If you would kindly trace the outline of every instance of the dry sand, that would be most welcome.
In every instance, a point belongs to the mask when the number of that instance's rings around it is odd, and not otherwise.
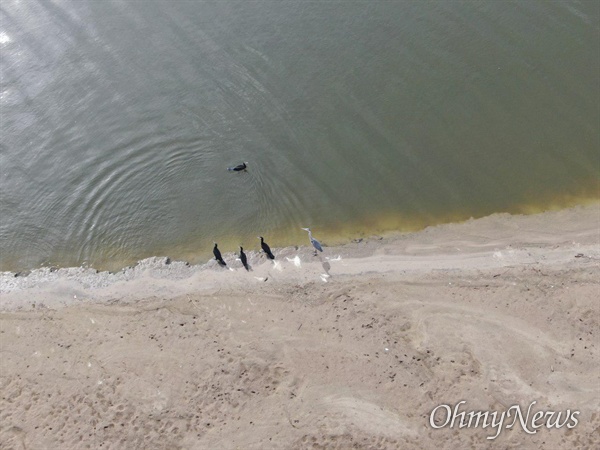
[[[233,270],[221,270],[212,263],[203,269],[159,262],[131,275],[133,269],[116,275],[45,271],[43,283],[35,272],[15,286],[11,274],[5,274],[1,299],[0,449],[330,449],[407,449],[528,448],[559,449],[600,448],[600,366],[599,361],[600,205],[594,205],[529,216],[496,215],[464,223],[432,227],[417,233],[362,241],[331,249],[315,258],[307,247],[276,250],[277,266],[252,253],[253,272],[247,273],[229,256]],[[431,428],[430,413],[438,404],[454,404],[465,399],[465,410],[504,411],[514,404],[546,411],[580,410],[578,425],[571,429],[541,429],[530,435],[517,426],[502,430],[494,441],[485,438],[496,433],[490,428]]]

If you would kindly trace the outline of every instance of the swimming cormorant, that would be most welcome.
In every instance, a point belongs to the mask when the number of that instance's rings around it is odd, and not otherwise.
[[[244,162],[241,164],[239,164],[233,167],[228,167],[228,171],[241,171],[246,170],[248,162]]]

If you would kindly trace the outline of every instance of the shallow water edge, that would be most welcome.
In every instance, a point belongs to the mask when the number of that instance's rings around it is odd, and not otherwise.
[[[165,256],[153,256],[115,270],[103,270],[87,267],[44,267],[22,272],[0,271],[0,295],[22,291],[30,293],[35,302],[44,302],[45,297],[65,296],[65,292],[77,302],[77,295],[85,297],[92,291],[107,291],[94,299],[108,300],[120,297],[122,282],[132,282],[126,290],[134,293],[136,297],[169,295],[186,289],[209,288],[214,280],[201,275],[213,272],[244,271],[237,255],[223,247],[223,255],[229,266],[222,269],[211,256],[195,264]],[[398,230],[381,233],[370,233],[354,234],[352,238],[342,236],[341,232],[336,238],[322,240],[326,250],[315,259],[306,237],[296,244],[272,246],[278,262],[271,268],[281,272],[280,262],[291,266],[297,256],[305,263],[320,261],[326,269],[330,261],[340,261],[342,253],[346,259],[374,255],[381,247],[393,242],[433,230],[444,229],[472,222],[475,218],[467,218],[449,223],[432,225],[419,228],[416,232]],[[480,219],[487,222],[499,220],[509,223],[520,216],[524,220],[531,216],[531,223],[535,223],[537,228],[551,228],[557,215],[568,215],[569,220],[577,221],[579,216],[600,226],[599,200],[589,200],[568,208],[562,208],[558,205],[541,213],[523,208],[528,214],[495,213]],[[257,249],[245,248],[251,267],[265,267],[266,257]],[[270,269],[250,273],[248,279],[262,281]],[[149,278],[157,282],[151,285],[145,284]],[[487,239],[489,245],[493,244],[493,239]],[[494,236],[494,232],[488,231],[489,236]]]

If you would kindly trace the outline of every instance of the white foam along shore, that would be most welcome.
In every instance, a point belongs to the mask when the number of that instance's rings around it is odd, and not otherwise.
[[[288,282],[331,281],[331,277],[340,278],[368,273],[397,273],[466,270],[500,268],[514,264],[559,264],[569,262],[576,254],[582,254],[584,258],[600,258],[599,240],[600,204],[593,204],[531,215],[511,215],[503,213],[461,223],[432,226],[418,232],[360,239],[339,247],[327,247],[324,253],[315,258],[309,245],[298,248],[290,247],[273,249],[278,257],[273,264],[257,251],[247,251],[252,272],[244,270],[236,254],[224,252],[229,267],[223,269],[213,260],[197,265],[164,257],[151,257],[116,272],[100,272],[92,268],[77,267],[56,269],[52,268],[35,269],[25,274],[0,272],[0,309],[64,306],[89,301],[129,301],[158,296],[166,299],[192,292],[242,288],[266,281],[271,283]]]

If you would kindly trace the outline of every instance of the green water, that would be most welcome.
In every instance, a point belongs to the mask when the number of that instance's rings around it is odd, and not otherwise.
[[[271,1],[169,2],[165,1],[41,2],[3,2],[0,41],[2,64],[0,108],[0,270],[18,270],[46,265],[116,268],[155,254],[198,262],[209,257],[213,240],[225,251],[257,247],[259,233],[273,246],[308,243],[302,227],[310,226],[318,237],[329,242],[396,229],[416,229],[425,225],[506,211],[531,211],[599,199],[600,47],[598,2],[502,1],[465,2],[401,1]],[[225,167],[248,160],[247,173],[228,173]]]

